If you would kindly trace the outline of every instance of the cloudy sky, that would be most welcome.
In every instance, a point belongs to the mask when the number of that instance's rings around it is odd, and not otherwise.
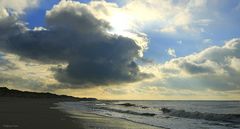
[[[50,92],[85,97],[96,97],[100,99],[195,99],[203,99],[240,100],[240,94],[240,0],[234,0],[152,0],[56,0],[0,0],[0,86],[22,90],[42,92]]]

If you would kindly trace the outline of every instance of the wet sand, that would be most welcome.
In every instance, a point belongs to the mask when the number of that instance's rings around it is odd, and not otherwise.
[[[75,119],[68,117],[66,113],[60,112],[61,111],[51,109],[50,107],[54,106],[54,103],[57,102],[62,101],[58,99],[38,99],[16,98],[0,98],[0,129],[83,129],[81,123],[80,123]]]
[[[77,112],[79,113],[76,115],[70,115],[72,118],[76,118],[80,120],[82,123],[82,127],[84,127],[86,129],[161,129],[156,127],[143,124],[129,121],[129,120],[122,119],[109,117],[102,116],[90,113]]]
[[[83,113],[76,116],[73,116],[67,113],[68,112],[61,111],[57,108],[55,103],[61,102],[67,100],[55,99],[38,99],[16,98],[10,98],[0,97],[0,129],[156,129],[155,127],[144,125],[121,119],[106,117],[96,115],[92,114]]]

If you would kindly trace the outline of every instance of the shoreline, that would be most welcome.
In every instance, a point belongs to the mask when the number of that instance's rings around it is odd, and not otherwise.
[[[58,106],[54,107],[54,109],[67,113],[71,118],[78,119],[83,122],[82,124],[84,128],[85,129],[166,129],[162,127],[157,127],[155,126],[142,123],[133,121],[127,119],[101,115],[90,112],[77,111],[77,113],[73,111],[65,109],[58,104],[62,102],[57,102],[59,103],[54,103]]]
[[[72,100],[56,99],[34,99],[30,98],[0,97],[0,129],[6,129],[10,128],[17,129],[159,129],[156,127],[144,124],[133,122],[128,120],[97,115],[92,113],[83,113],[76,115],[74,115],[64,110],[59,109],[56,103],[63,102],[68,102]]]

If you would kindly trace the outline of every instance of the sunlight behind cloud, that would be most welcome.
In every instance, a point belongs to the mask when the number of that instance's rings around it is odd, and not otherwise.
[[[109,33],[112,33],[119,34],[124,36],[127,35],[126,31],[131,29],[130,22],[130,18],[131,20],[130,16],[126,15],[128,14],[121,13],[117,13],[111,17],[109,21],[111,26],[113,27],[113,28],[112,32]]]

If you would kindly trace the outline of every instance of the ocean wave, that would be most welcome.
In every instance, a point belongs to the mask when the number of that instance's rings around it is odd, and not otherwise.
[[[230,122],[233,123],[240,123],[240,114],[224,114],[206,113],[196,111],[194,112],[189,112],[184,110],[180,110],[167,108],[160,108],[163,114],[174,117],[186,118],[195,119],[200,119],[212,121]],[[121,113],[125,113],[134,115],[151,116],[155,116],[159,114],[157,113],[149,113],[148,110],[144,110],[147,112],[141,113],[136,111],[126,110],[115,109],[111,108],[103,107],[101,108],[103,109],[115,112]],[[118,105],[126,107],[138,107],[144,109],[148,109],[149,107],[141,105],[139,105],[131,103],[119,103],[115,105]],[[159,108],[158,109],[159,111]]]
[[[146,112],[142,113],[128,110],[123,110],[110,108],[104,107],[99,107],[99,109],[101,109],[115,112],[122,113],[130,114],[135,115],[148,116],[154,116],[157,114],[153,113],[148,113]]]
[[[145,108],[149,108],[150,107],[139,105],[138,105],[130,103],[121,103],[116,105],[119,105],[127,107],[139,107],[145,109]]]
[[[163,114],[166,114],[170,116],[186,118],[197,119],[202,119],[212,121],[218,121],[227,122],[236,123],[240,123],[240,114],[221,114],[207,113],[203,113],[195,111],[196,112],[188,112],[184,110],[180,110],[164,108],[161,108],[161,112],[162,110]]]

